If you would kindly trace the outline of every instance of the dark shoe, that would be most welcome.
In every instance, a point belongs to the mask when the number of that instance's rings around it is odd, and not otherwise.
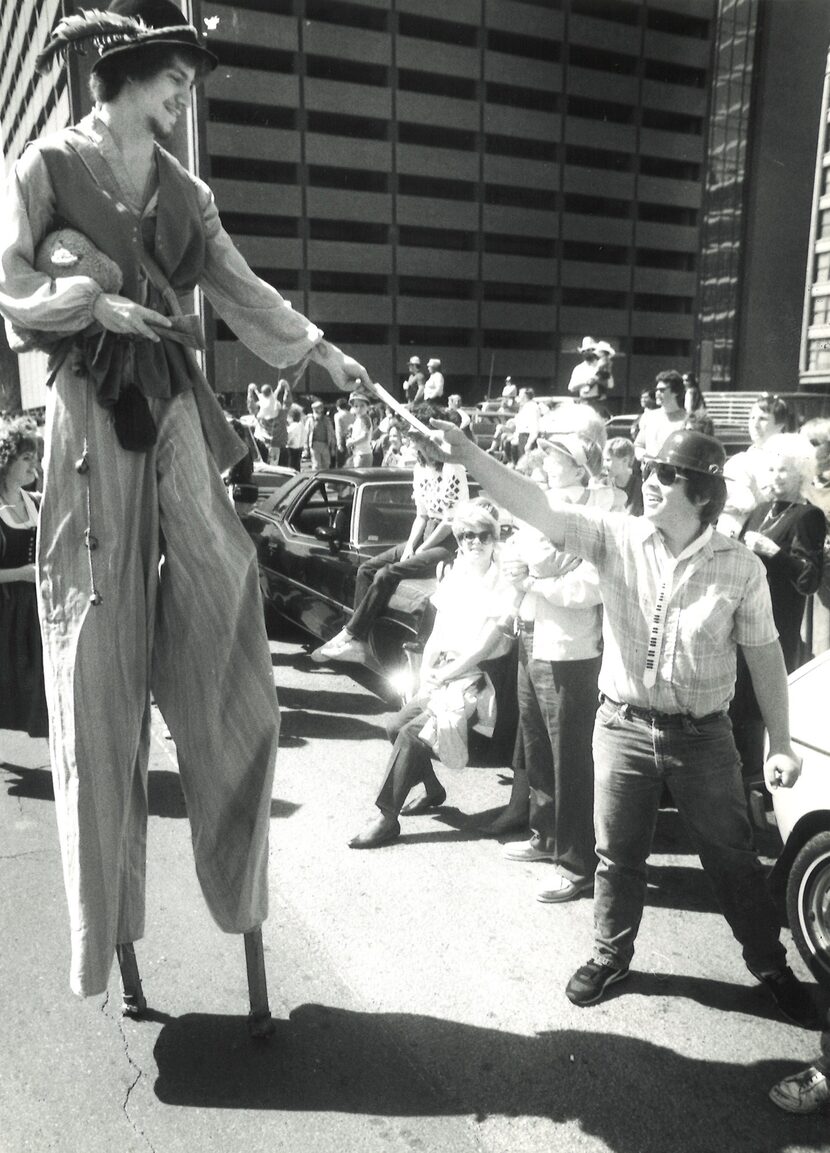
[[[480,836],[498,838],[517,832],[528,833],[528,815],[526,811],[517,816],[512,815],[500,814],[490,823],[479,827]]]
[[[601,964],[591,959],[573,974],[566,987],[566,996],[576,1006],[586,1006],[597,1002],[603,998],[607,989],[611,985],[628,977],[630,969]]]
[[[349,841],[349,847],[356,849],[368,849],[378,847],[392,842],[400,836],[400,826],[397,820],[392,820],[384,816],[380,816],[372,821],[364,830]]]
[[[440,790],[433,793],[428,793],[407,803],[401,810],[401,815],[407,816],[426,813],[441,806],[445,803],[447,794],[445,790],[441,786]]]
[[[815,1030],[820,1029],[822,1025],[816,1004],[806,986],[799,981],[788,966],[783,967],[771,973],[760,973],[750,969],[753,976],[768,988],[782,1016],[792,1023],[801,1027]]]

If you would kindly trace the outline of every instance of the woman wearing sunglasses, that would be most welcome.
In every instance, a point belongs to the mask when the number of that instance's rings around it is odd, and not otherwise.
[[[390,843],[400,836],[399,815],[422,813],[443,805],[447,795],[432,766],[433,756],[454,768],[466,764],[466,743],[469,724],[491,736],[495,720],[493,687],[480,668],[481,661],[505,655],[513,641],[504,631],[511,617],[512,591],[502,581],[496,559],[498,523],[491,506],[480,500],[457,506],[450,524],[459,549],[452,568],[431,598],[436,611],[433,628],[424,650],[420,673],[420,687],[415,697],[387,724],[387,733],[394,746],[376,802],[378,812],[349,843],[353,849],[368,849]],[[419,783],[424,789],[416,799],[405,805],[408,794]]]

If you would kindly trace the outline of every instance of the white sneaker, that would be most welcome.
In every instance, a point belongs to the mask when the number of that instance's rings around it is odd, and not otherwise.
[[[318,663],[323,663],[332,659],[355,639],[351,635],[346,629],[343,629],[310,654],[312,660]]]
[[[532,840],[521,843],[511,843],[506,845],[503,850],[503,857],[508,860],[523,862],[552,861],[556,858],[552,852],[538,848]]]
[[[809,1066],[799,1072],[784,1079],[772,1087],[769,1093],[770,1099],[779,1107],[789,1112],[803,1114],[815,1112],[830,1100],[830,1089],[825,1073],[815,1066]]]

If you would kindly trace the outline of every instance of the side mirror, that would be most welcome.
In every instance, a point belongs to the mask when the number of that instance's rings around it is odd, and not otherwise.
[[[334,528],[330,526],[321,526],[315,529],[315,535],[316,539],[328,543],[331,551],[335,552],[339,551],[340,543]]]
[[[234,504],[255,504],[259,495],[259,491],[256,485],[252,484],[233,484],[231,493]]]

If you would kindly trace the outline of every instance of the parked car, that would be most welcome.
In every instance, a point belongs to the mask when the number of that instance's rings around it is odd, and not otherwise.
[[[490,448],[497,428],[508,420],[515,419],[517,408],[510,409],[503,407],[504,403],[500,397],[482,401],[474,406],[464,407],[463,411],[469,416],[471,423],[471,431],[477,445],[485,451]],[[540,407],[542,419],[542,428],[546,426],[552,412],[562,405],[571,406],[577,403],[572,397],[539,396],[534,398]]]
[[[614,416],[608,419],[605,423],[606,435],[608,440],[619,437],[632,440],[631,429],[639,414],[635,413],[627,413]]]
[[[825,652],[789,676],[790,723],[794,748],[803,759],[801,776],[793,787],[774,789],[772,796],[773,815],[784,844],[770,878],[772,891],[786,908],[787,918],[799,951],[818,980],[830,988],[830,729],[827,724],[827,702],[830,698],[830,652]],[[757,793],[752,808],[757,824],[764,817]]]
[[[257,548],[261,586],[267,615],[287,618],[319,641],[327,640],[344,626],[352,611],[357,570],[362,561],[407,538],[415,514],[411,469],[346,468],[299,474],[242,519]],[[403,664],[402,643],[418,639],[429,611],[428,599],[435,586],[433,579],[403,581],[368,639],[378,659],[391,673]]]

